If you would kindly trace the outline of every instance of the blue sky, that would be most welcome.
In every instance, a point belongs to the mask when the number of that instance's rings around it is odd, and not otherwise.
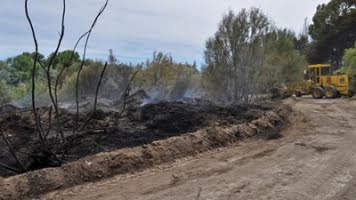
[[[113,49],[114,53],[121,62],[130,62],[135,63],[144,61],[152,56],[153,51],[160,51],[171,54],[175,60],[183,62],[191,62],[203,63],[204,42],[216,31],[218,23],[224,14],[230,9],[237,12],[243,8],[257,7],[262,9],[275,23],[279,27],[289,28],[298,33],[302,30],[304,20],[307,16],[310,22],[318,4],[329,2],[326,0],[215,0],[132,0],[128,1],[120,0],[111,0],[106,11],[102,16],[93,32],[88,49],[88,58],[106,60],[109,49]],[[23,0],[1,0],[2,4],[0,8],[0,59],[16,55],[24,51],[33,51],[34,47],[29,27],[25,17]],[[62,0],[29,0],[30,12],[39,38],[40,52],[47,55],[54,50],[60,30],[60,20]],[[105,0],[67,0],[66,32],[61,50],[71,49],[79,36],[89,28],[94,16]]]

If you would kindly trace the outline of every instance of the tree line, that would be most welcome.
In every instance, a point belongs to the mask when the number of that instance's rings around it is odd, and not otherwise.
[[[176,62],[170,55],[163,52],[154,52],[151,58],[145,62],[133,65],[119,62],[112,50],[109,51],[108,64],[99,96],[111,99],[121,99],[125,94],[125,89],[132,75],[138,71],[130,90],[144,89],[155,98],[171,100],[187,97],[203,97],[218,103],[228,104],[235,103],[251,103],[259,94],[267,92],[272,87],[282,87],[287,83],[303,80],[303,72],[308,63],[330,63],[340,67],[344,65],[349,68],[341,68],[346,72],[350,72],[355,63],[356,19],[356,10],[354,0],[332,0],[328,3],[318,6],[311,26],[305,22],[303,31],[298,34],[290,30],[276,27],[271,19],[264,14],[262,10],[257,8],[243,9],[237,13],[231,10],[223,16],[214,35],[207,39],[204,52],[205,63],[200,67],[195,64]],[[36,94],[39,98],[48,91],[45,70],[40,69],[50,64],[51,70],[49,76],[58,83],[59,95],[62,100],[71,99],[75,96],[75,86],[79,85],[79,94],[81,98],[94,95],[95,91],[92,90],[97,82],[104,62],[81,57],[79,53],[72,50],[68,50],[60,52],[54,52],[47,57],[39,53],[25,52],[0,62],[0,96],[2,103],[14,100],[25,102],[29,102],[31,87],[31,73],[34,60],[38,61],[36,67]],[[76,76],[76,72],[81,69],[80,80]],[[56,81],[54,77],[61,77]],[[77,79],[80,83],[76,83]]]
[[[309,27],[309,33],[313,41],[311,41],[307,55],[308,61],[312,63],[319,63],[328,62],[339,67],[343,64],[342,61],[345,49],[354,47],[356,39],[356,4],[355,0],[332,0],[328,3],[319,5],[315,14],[312,20],[314,22]]]

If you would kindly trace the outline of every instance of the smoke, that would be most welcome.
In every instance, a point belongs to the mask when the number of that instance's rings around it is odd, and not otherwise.
[[[146,105],[148,104],[152,104],[157,103],[163,101],[168,102],[179,101],[186,102],[190,102],[198,99],[202,99],[203,95],[202,96],[203,93],[201,89],[196,89],[198,88],[192,89],[189,88],[179,92],[180,95],[168,95],[167,93],[165,96],[163,92],[164,91],[155,89],[150,91],[148,94],[149,97],[142,99],[142,103],[140,105],[141,107]]]

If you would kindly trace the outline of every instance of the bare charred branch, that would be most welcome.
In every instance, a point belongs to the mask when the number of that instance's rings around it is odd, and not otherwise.
[[[10,152],[16,161],[17,163],[21,168],[21,170],[23,170],[24,172],[25,168],[21,162],[16,154],[16,153],[13,148],[10,142],[7,138],[3,132],[3,131],[0,130],[0,134],[1,134],[4,141],[8,147],[10,151]]]
[[[21,173],[22,171],[19,169],[12,167],[9,166],[5,164],[0,162],[0,167],[4,168],[4,169],[12,171],[17,173]]]
[[[52,124],[52,106],[51,106],[49,111],[48,120],[48,127],[49,125],[47,132],[45,136],[45,138],[46,140],[50,132],[52,127],[51,128]]]
[[[63,40],[64,35],[65,31],[65,25],[64,25],[66,10],[66,0],[63,0],[63,4],[62,17],[61,31],[57,46],[54,52],[52,57],[50,59],[47,66],[46,77],[47,75],[47,80],[49,95],[53,104],[57,117],[58,111],[58,106],[56,101],[53,95],[51,84],[52,84],[51,81],[50,70],[55,58],[56,58],[58,52],[60,47]]]
[[[65,31],[66,0],[63,0],[63,7],[61,21],[61,30],[57,45],[54,52],[47,63],[44,65],[39,58],[39,47],[35,29],[29,14],[28,5],[28,0],[25,0],[25,9],[27,20],[30,26],[35,47],[35,53],[31,77],[32,75],[32,111],[35,120],[38,133],[38,140],[40,145],[37,150],[41,153],[38,154],[34,153],[27,153],[31,157],[40,157],[59,162],[55,162],[62,164],[66,154],[67,154],[67,150],[61,151],[60,159],[57,153],[52,152],[59,152],[61,148],[51,146],[48,138],[55,123],[57,137],[60,133],[62,141],[61,146],[64,147],[69,143],[65,139],[61,122],[58,104],[58,87],[66,69],[70,67],[74,59],[75,52],[82,39],[86,38],[84,46],[84,50],[82,59],[79,70],[77,71],[76,90],[77,115],[76,121],[78,125],[79,110],[78,106],[79,102],[78,98],[79,94],[79,77],[85,63],[88,44],[91,34],[99,18],[105,10],[108,4],[108,0],[105,3],[101,8],[95,18],[89,30],[80,36],[77,41],[71,54],[70,60],[63,64],[63,68],[61,69],[59,74],[55,77],[54,88],[52,87],[53,81],[51,77],[51,70],[54,62],[57,56],[63,40]],[[36,104],[36,69],[37,65],[41,67],[45,73],[47,81],[48,94],[53,105],[49,109],[47,119],[41,119],[41,113]],[[20,172],[28,170],[22,165],[6,136],[1,132],[2,135],[5,142],[9,147],[10,151],[13,155],[21,169],[19,170],[5,164],[0,163],[0,167],[9,170],[20,173]],[[106,62],[100,76],[95,93],[94,108],[94,113],[96,110],[98,96],[101,84],[108,64]],[[99,144],[93,139],[84,135],[81,138],[85,138],[98,147],[105,151],[107,150]],[[73,134],[80,136],[82,132],[75,129]],[[53,116],[56,121],[57,122],[53,123]],[[86,121],[90,122],[90,118]]]
[[[97,108],[97,101],[98,95],[100,88],[103,77],[107,67],[107,62],[106,62],[101,73],[96,89],[94,103],[93,108],[93,112],[90,114],[89,115],[83,124],[78,129],[79,132],[83,130],[89,123],[91,120],[93,116],[94,115],[95,115]]]
[[[54,92],[55,98],[55,102],[58,106],[58,86],[60,81],[60,77],[61,78],[63,74],[66,69],[66,68],[64,65],[56,79],[55,84]]]
[[[47,69],[46,68],[40,60],[38,60],[38,62],[42,69],[47,73]]]
[[[94,106],[93,111],[95,114],[97,107],[97,100],[99,91],[103,77],[106,70],[107,66],[108,63],[106,62],[102,70],[97,86],[95,95]]]
[[[36,108],[35,95],[36,85],[35,80],[36,70],[36,66],[38,58],[38,44],[36,35],[31,18],[30,18],[28,10],[28,0],[25,0],[25,11],[27,20],[30,26],[34,43],[35,47],[35,56],[33,64],[32,75],[32,92],[31,90],[32,96],[32,109],[36,123],[37,129],[38,130],[39,138],[43,139],[43,132],[42,132],[40,123],[41,123],[38,119],[38,114]]]
[[[40,134],[40,135],[39,139],[41,143],[41,144],[43,148],[46,144],[45,132],[44,131],[42,125],[41,115],[38,114],[37,117],[36,121],[40,122],[39,123],[39,127],[38,127],[40,131],[39,130]]]
[[[123,112],[124,113],[126,109],[127,98],[130,96],[131,86],[131,85],[136,76],[140,70],[139,70],[135,72],[132,76],[127,86],[123,96],[123,103],[121,113],[120,111],[119,116],[122,116]]]
[[[85,46],[84,44],[84,49],[82,61],[79,69],[77,74],[76,81],[76,119],[76,123],[78,127],[79,117],[79,83],[80,75],[85,63],[87,47],[92,31],[94,28],[99,18],[105,10],[108,4],[108,0],[106,0],[105,4],[103,6],[99,11],[92,24],[88,32],[87,31]]]
[[[59,74],[56,79],[55,86],[55,99],[57,105],[58,103],[58,86],[61,78],[65,70],[69,67],[70,67],[73,61],[75,52],[80,42],[89,32],[88,30],[87,32],[80,36],[75,45],[72,51],[71,57],[68,63],[65,64],[62,68]]]

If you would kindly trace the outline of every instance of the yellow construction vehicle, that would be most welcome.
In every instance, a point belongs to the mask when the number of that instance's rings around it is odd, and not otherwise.
[[[346,74],[333,73],[332,66],[328,64],[318,64],[314,65],[309,65],[307,71],[306,69],[305,78],[306,80],[301,84],[297,84],[293,89],[297,98],[303,95],[310,94],[316,99],[320,99],[324,97],[331,99],[336,98],[340,96],[353,96],[354,92],[350,89],[350,76]]]

